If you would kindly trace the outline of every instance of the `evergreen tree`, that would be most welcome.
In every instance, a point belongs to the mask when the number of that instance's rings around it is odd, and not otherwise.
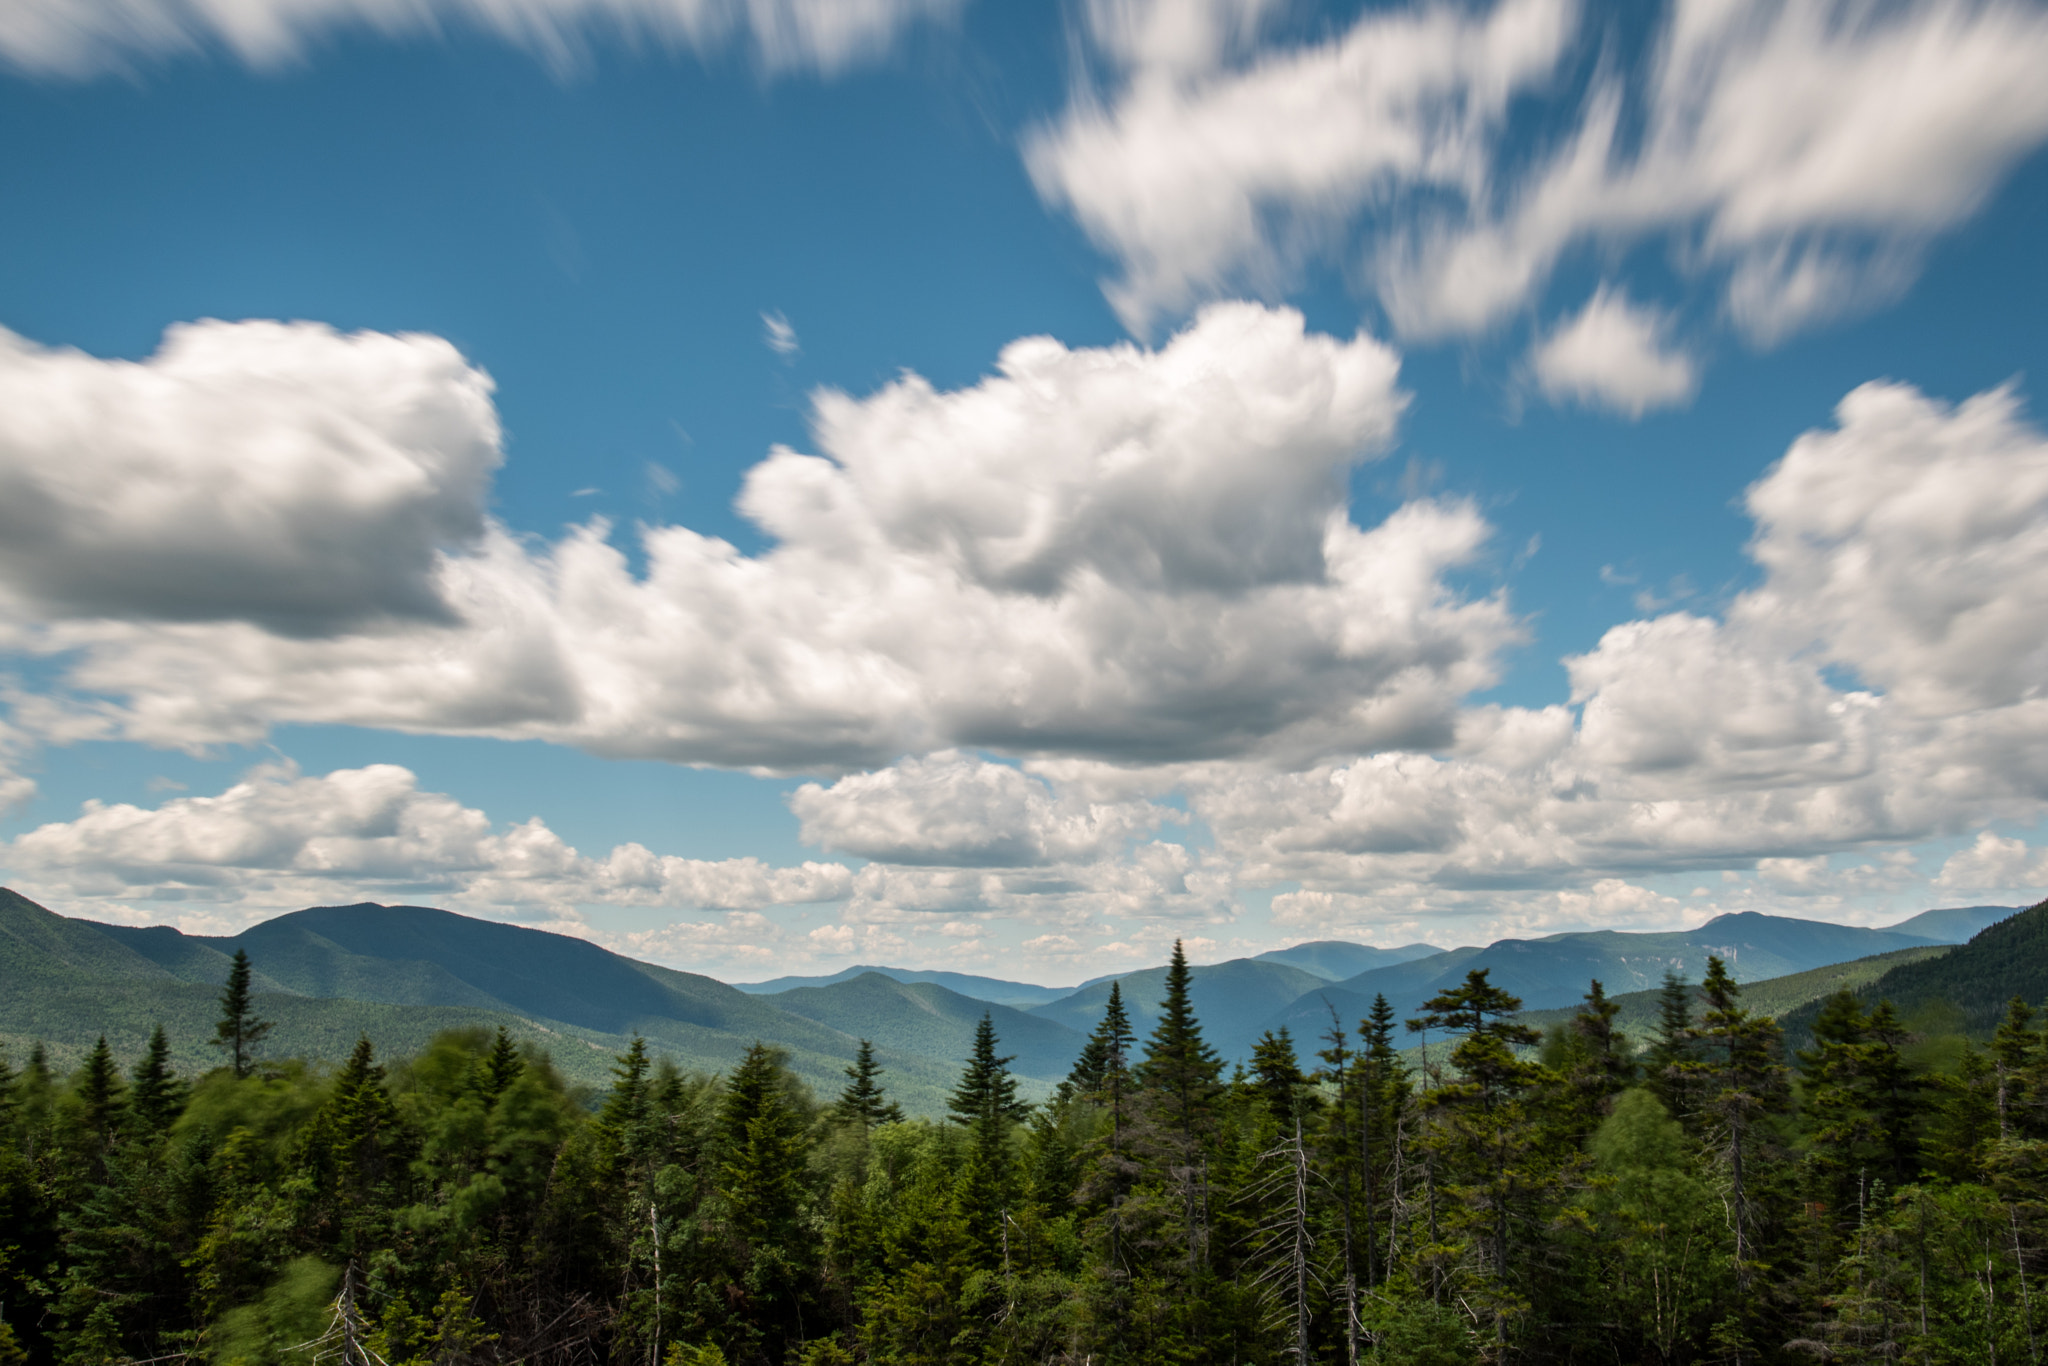
[[[169,1043],[163,1027],[160,1022],[154,1028],[146,1052],[133,1071],[130,1105],[130,1113],[144,1134],[159,1134],[165,1132],[181,1111],[184,1101],[184,1087],[171,1068]]]
[[[525,1063],[507,1029],[502,1025],[497,1028],[490,1053],[484,1061],[481,1074],[482,1089],[487,1101],[494,1102],[516,1082],[525,1071]]]
[[[1992,1042],[1991,1053],[1996,1081],[1996,1108],[2001,1139],[2029,1136],[2027,1120],[2032,1110],[2029,1084],[2037,1047],[2032,1025],[2034,1012],[2021,997],[2014,996]]]
[[[1691,1110],[1686,1086],[1692,1034],[1692,989],[1674,969],[1667,969],[1664,973],[1658,999],[1658,1026],[1644,1059],[1646,1081],[1670,1115],[1684,1123],[1689,1121]]]
[[[1746,1293],[1760,1266],[1756,1158],[1766,1136],[1762,1128],[1769,1117],[1783,1112],[1788,1102],[1787,1068],[1779,1060],[1780,1030],[1775,1019],[1753,1016],[1739,1004],[1740,989],[1719,957],[1711,956],[1702,985],[1707,1011],[1687,1039],[1698,1046],[1696,1060],[1687,1063],[1687,1090],[1694,1095],[1727,1181],[1733,1264],[1738,1286]]]
[[[1019,1122],[1029,1113],[1030,1105],[1017,1099],[1018,1083],[1007,1068],[1014,1056],[996,1056],[998,1039],[990,1013],[985,1012],[977,1027],[972,1053],[948,1101],[949,1114],[954,1121],[971,1128],[985,1121]]]
[[[239,1079],[249,1076],[255,1049],[274,1027],[272,1022],[259,1019],[254,1012],[250,963],[246,950],[238,948],[235,953],[227,980],[219,1000],[221,1010],[213,1046],[228,1049],[234,1076]]]
[[[1362,1042],[1359,1089],[1361,1178],[1365,1225],[1364,1283],[1377,1286],[1382,1271],[1392,1265],[1396,1227],[1392,1208],[1400,1197],[1402,1123],[1410,1092],[1409,1075],[1396,1043],[1397,1014],[1383,993],[1377,993],[1367,1018],[1361,1022]],[[1381,1229],[1385,1229],[1386,1243],[1381,1244]]]
[[[1211,1159],[1219,1120],[1218,1103],[1222,1092],[1220,1060],[1205,1039],[1191,1001],[1191,974],[1182,943],[1177,940],[1171,957],[1158,1022],[1146,1044],[1144,1059],[1135,1071],[1141,1124],[1133,1137],[1153,1209],[1178,1236],[1170,1238],[1180,1252],[1181,1293],[1191,1297],[1190,1316],[1179,1328],[1198,1342],[1207,1333],[1209,1307],[1199,1288],[1208,1272],[1213,1215]]]
[[[402,1119],[385,1086],[386,1069],[375,1061],[372,1043],[363,1035],[335,1079],[331,1097],[309,1130],[312,1140],[311,1164],[319,1186],[333,1198],[343,1231],[343,1247],[353,1251],[360,1243],[360,1231],[390,1204],[403,1187],[419,1143]]]
[[[1622,1091],[1634,1080],[1636,1068],[1626,1036],[1615,1025],[1621,1007],[1606,995],[1603,984],[1597,979],[1592,979],[1582,1005],[1571,1021],[1571,1027],[1582,1047],[1586,1060],[1573,1080],[1575,1089],[1582,1095],[1596,1100],[1602,1105]]]
[[[104,1151],[113,1141],[125,1112],[125,1088],[105,1037],[101,1035],[87,1056],[75,1083],[75,1093],[82,1106],[85,1126],[94,1138],[98,1149]]]
[[[788,1081],[777,1051],[758,1041],[751,1045],[728,1081],[718,1118],[722,1154],[718,1184],[730,1207],[733,1227],[740,1235],[746,1268],[740,1286],[750,1298],[748,1329],[770,1361],[781,1359],[786,1343],[802,1336],[803,1307],[818,1258],[807,1220],[807,1149],[802,1118],[788,1101]]]
[[[1443,991],[1425,1003],[1423,1016],[1407,1021],[1410,1031],[1441,1030],[1462,1036],[1450,1055],[1456,1077],[1426,1094],[1423,1104],[1439,1119],[1429,1142],[1452,1186],[1451,1226],[1470,1230],[1482,1255],[1480,1264],[1489,1280],[1479,1298],[1492,1303],[1495,1343],[1504,1343],[1513,1302],[1505,1292],[1515,1271],[1513,1252],[1515,1227],[1532,1223],[1531,1209],[1551,1185],[1546,1138],[1524,1101],[1544,1070],[1519,1058],[1514,1050],[1536,1045],[1541,1034],[1511,1018],[1521,1009],[1521,999],[1491,984],[1488,969],[1473,969],[1461,985]]]
[[[1128,1015],[1122,1002],[1120,983],[1112,981],[1103,1019],[1089,1037],[1074,1066],[1061,1086],[1064,1094],[1088,1097],[1102,1089],[1110,1067],[1112,1053],[1128,1054],[1128,1046],[1132,1039]]]
[[[1302,1117],[1308,1095],[1308,1079],[1301,1069],[1289,1030],[1283,1025],[1277,1032],[1266,1030],[1254,1044],[1251,1067],[1254,1087],[1277,1125],[1285,1130]]]
[[[849,1081],[833,1109],[834,1117],[845,1123],[858,1123],[863,1133],[880,1124],[899,1122],[904,1118],[900,1105],[887,1099],[878,1079],[884,1070],[874,1061],[871,1041],[860,1038],[855,1063],[844,1070]]]

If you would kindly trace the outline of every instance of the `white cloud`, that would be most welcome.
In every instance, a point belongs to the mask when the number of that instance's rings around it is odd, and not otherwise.
[[[2048,886],[2048,849],[2032,849],[2021,839],[2002,837],[1988,830],[1980,832],[1973,846],[1949,856],[1935,880],[1942,888],[1976,890],[2024,890],[2029,896],[2040,896]]]
[[[490,480],[501,458],[490,380],[438,337],[337,332],[319,324],[206,322],[171,328],[156,354],[139,364],[38,347],[0,328],[0,612],[9,594],[42,615],[197,620],[246,619],[287,634],[321,633],[385,616],[453,620],[436,575],[438,554],[481,542]]]
[[[1668,318],[1656,310],[1634,304],[1621,292],[1601,287],[1578,314],[1558,326],[1534,348],[1532,370],[1546,395],[1556,402],[1571,400],[1637,417],[1650,409],[1689,402],[1698,385],[1697,366],[1688,354],[1668,347]]]
[[[75,820],[44,824],[0,847],[0,857],[30,894],[49,897],[72,909],[82,900],[100,914],[99,904],[200,902],[214,922],[252,919],[313,904],[427,895],[464,911],[576,921],[582,905],[734,909],[840,900],[852,891],[852,871],[832,862],[777,869],[751,858],[705,861],[655,855],[638,844],[619,845],[601,860],[583,856],[536,819],[498,830],[487,815],[446,795],[421,791],[411,771],[389,764],[305,777],[287,763],[258,767],[218,796],[179,797],[151,809],[89,802]]]
[[[2011,387],[1983,393],[1952,409],[1900,384],[1874,383],[1857,388],[1838,405],[1835,428],[1806,434],[1747,496],[1748,509],[1759,525],[1751,552],[1769,573],[1765,586],[1742,602],[1737,617],[1754,630],[1823,641],[1829,657],[1885,691],[1894,704],[1924,716],[1950,716],[2048,697],[2048,636],[2039,629],[2048,593],[2048,440],[2026,423]]]
[[[777,355],[786,358],[794,356],[801,350],[800,341],[792,324],[779,312],[760,314],[764,329],[764,344]]]
[[[1910,855],[1894,847],[1870,862],[1834,867],[1825,855],[1943,837],[2048,810],[2048,674],[2035,621],[2048,594],[2048,559],[2037,543],[2048,518],[2048,448],[2002,389],[1949,409],[1900,386],[1866,386],[1844,400],[1835,427],[1803,436],[1749,494],[1762,582],[1733,601],[1722,619],[1680,612],[1615,626],[1591,652],[1568,660],[1576,709],[1479,708],[1463,713],[1458,745],[1436,754],[1384,753],[1269,774],[1220,763],[1176,774],[1243,885],[1298,882],[1275,912],[1303,925],[1345,910],[1393,915],[1470,896],[1514,894],[1693,868],[1758,868],[1760,885],[1818,906],[1920,884]],[[1990,836],[1942,884],[1953,885],[2006,846]],[[1853,669],[1863,684],[1841,682],[1829,667]],[[1555,906],[1555,919],[1593,913]]]
[[[1118,258],[1125,275],[1108,290],[1119,312],[1135,330],[1247,279],[1259,283],[1355,211],[1399,189],[1420,185],[1470,194],[1485,172],[1486,138],[1500,132],[1510,98],[1551,74],[1564,50],[1572,7],[1566,0],[1508,0],[1483,17],[1436,5],[1399,12],[1369,10],[1346,32],[1322,44],[1258,54],[1239,67],[1222,64],[1262,6],[1156,2],[1094,6],[1096,41],[1128,69],[1110,105],[1083,93],[1058,123],[1026,141],[1027,163],[1043,198],[1072,211],[1093,239]]]
[[[1027,142],[1027,162],[1044,199],[1069,210],[1122,270],[1107,292],[1134,329],[1234,286],[1269,287],[1298,260],[1364,258],[1384,304],[1403,332],[1420,337],[1490,330],[1532,302],[1569,251],[1666,240],[1685,271],[1725,270],[1728,313],[1751,338],[1765,344],[1823,317],[1887,298],[1910,279],[1922,244],[1975,212],[2010,166],[2048,136],[2048,15],[2020,0],[1917,0],[1881,7],[1851,1],[1681,0],[1663,7],[1661,30],[1642,71],[1586,61],[1591,77],[1572,81],[1573,59],[1602,42],[1604,11],[1553,0],[1506,0],[1478,13],[1443,4],[1367,10],[1348,30],[1317,40],[1260,48],[1250,40],[1263,6],[1164,0],[1096,8],[1121,18],[1091,30],[1113,73],[1107,99],[1084,83],[1059,122]],[[1540,130],[1544,108],[1562,133],[1546,147]],[[1504,111],[1517,98],[1525,111],[1510,138]]]
[[[312,44],[334,34],[365,30],[389,37],[439,35],[450,28],[474,27],[533,52],[560,73],[584,63],[590,38],[602,32],[708,54],[743,44],[766,70],[836,72],[884,54],[916,21],[950,19],[961,0],[12,0],[0,9],[0,60],[30,72],[75,76],[125,69],[138,59],[178,55],[220,46],[254,67],[270,69],[301,59]]]
[[[493,527],[473,549],[439,552],[432,586],[460,623],[385,623],[295,639],[255,622],[191,623],[67,620],[22,623],[18,646],[69,658],[75,698],[37,711],[52,734],[101,734],[185,747],[258,738],[272,722],[303,721],[546,739],[604,754],[783,769],[855,768],[949,745],[1152,760],[1253,753],[1287,756],[1447,739],[1459,697],[1488,683],[1518,627],[1501,598],[1460,598],[1444,578],[1479,555],[1489,528],[1469,504],[1417,500],[1369,530],[1348,520],[1345,475],[1388,443],[1404,404],[1392,351],[1363,335],[1347,342],[1306,332],[1298,313],[1239,304],[1213,307],[1162,348],[1069,349],[1045,337],[1012,343],[991,378],[947,393],[910,374],[865,398],[820,392],[813,421],[820,456],[779,449],[748,475],[740,507],[776,544],[756,557],[677,525],[643,529],[647,573],[636,578],[600,521],[538,551]],[[25,394],[16,421],[37,421],[34,394]]]
[[[1011,767],[947,751],[920,758],[912,757],[884,770],[844,777],[828,787],[808,783],[791,795],[790,807],[801,820],[804,841],[823,848],[892,863],[968,867],[1023,867],[1096,859],[1119,851],[1131,836],[1154,827],[1174,813],[1144,802],[1086,803],[1060,800],[1046,782]]]

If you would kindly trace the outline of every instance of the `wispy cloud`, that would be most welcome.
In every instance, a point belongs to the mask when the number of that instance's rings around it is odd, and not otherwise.
[[[795,329],[781,312],[762,312],[761,317],[764,329],[764,341],[768,348],[779,356],[786,358],[792,357],[800,351],[800,343]]]

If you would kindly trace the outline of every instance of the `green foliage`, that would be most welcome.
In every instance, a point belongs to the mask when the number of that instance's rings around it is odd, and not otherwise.
[[[255,1301],[225,1311],[211,1328],[207,1357],[216,1366],[311,1366],[312,1353],[300,1346],[320,1337],[329,1325],[332,1301],[341,1276],[341,1269],[314,1256],[302,1256],[285,1263]]]
[[[1442,987],[1412,1023],[1439,1036],[1420,1072],[1404,1064],[1397,1014],[1382,995],[1357,1023],[1332,1014],[1309,1063],[1277,1027],[1229,1082],[1205,1033],[1185,955],[1177,950],[1141,1054],[1118,987],[1047,1105],[1026,1106],[989,1012],[952,1087],[953,1122],[891,1117],[879,1048],[857,1047],[822,1106],[782,1050],[755,1040],[719,1074],[681,1068],[653,1034],[619,1039],[603,1091],[580,1090],[516,1022],[467,1019],[404,1050],[358,1038],[339,1064],[280,1056],[180,1077],[178,1016],[61,1059],[31,1049],[0,1066],[0,1366],[84,1366],[192,1355],[221,1365],[310,1366],[351,1333],[391,1366],[508,1366],[541,1359],[756,1366],[930,1363],[1373,1363],[1913,1361],[2028,1360],[2047,1329],[2036,1307],[2048,1258],[2048,1033],[2027,1001],[2010,1004],[1987,1049],[1931,1039],[1888,1004],[1835,993],[1789,1063],[1778,1025],[1713,957],[1696,988],[1675,982],[1653,1065],[1638,1072],[1616,999],[1596,983],[1541,1044],[1513,994],[1481,969]]]

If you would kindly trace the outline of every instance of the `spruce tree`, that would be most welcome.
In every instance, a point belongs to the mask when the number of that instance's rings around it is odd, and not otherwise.
[[[1283,1131],[1301,1119],[1306,1106],[1308,1079],[1302,1071],[1289,1030],[1283,1024],[1278,1031],[1266,1030],[1254,1044],[1251,1063],[1253,1084],[1266,1108]]]
[[[1159,1021],[1146,1044],[1145,1056],[1135,1073],[1140,1084],[1160,1098],[1160,1108],[1165,1123],[1187,1143],[1197,1146],[1213,1125],[1215,1103],[1220,1090],[1221,1063],[1213,1048],[1205,1041],[1191,1001],[1191,973],[1181,940],[1176,940],[1167,975]]]
[[[1606,995],[1603,984],[1597,979],[1592,979],[1582,1005],[1570,1023],[1587,1057],[1581,1075],[1573,1078],[1576,1090],[1597,1100],[1604,1112],[1605,1104],[1633,1081],[1636,1070],[1626,1036],[1614,1025],[1621,1007]]]
[[[169,1044],[163,1027],[160,1022],[154,1029],[144,1056],[138,1062],[132,1074],[130,1113],[143,1134],[157,1134],[166,1131],[182,1110],[184,1099],[184,1087],[171,1068]]]
[[[1787,1069],[1779,1059],[1781,1031],[1774,1018],[1753,1016],[1739,1003],[1740,989],[1718,956],[1711,956],[1701,987],[1707,1008],[1700,1022],[1686,1037],[1698,1050],[1686,1065],[1687,1085],[1707,1126],[1727,1181],[1733,1263],[1738,1285],[1745,1295],[1760,1264],[1756,1158],[1763,1144],[1765,1120],[1788,1108]]]
[[[887,1099],[879,1080],[883,1070],[874,1060],[872,1043],[864,1038],[859,1040],[855,1063],[843,1070],[849,1081],[833,1108],[834,1117],[843,1123],[857,1123],[864,1134],[877,1125],[902,1121],[903,1115],[900,1105]]]
[[[1191,1000],[1191,973],[1182,941],[1176,940],[1166,979],[1159,1021],[1146,1043],[1145,1056],[1134,1075],[1141,1088],[1139,1100],[1147,1131],[1144,1152],[1150,1180],[1180,1226],[1187,1276],[1198,1279],[1207,1269],[1212,1215],[1210,1163],[1218,1121],[1221,1064],[1213,1048],[1205,1040]],[[1199,1312],[1189,1330],[1198,1338],[1202,1330]]]
[[[508,1090],[525,1071],[525,1062],[506,1027],[500,1024],[495,1033],[490,1052],[483,1061],[481,1077],[483,1093],[487,1101],[494,1102]]]
[[[235,953],[227,980],[220,998],[220,1018],[216,1026],[215,1046],[229,1050],[234,1076],[239,1079],[249,1076],[255,1048],[271,1031],[274,1023],[257,1018],[254,1011],[251,984],[251,968],[246,950],[238,948]]]
[[[1119,982],[1112,981],[1103,1018],[1091,1034],[1063,1086],[1071,1093],[1086,1098],[1093,1098],[1105,1088],[1113,1073],[1127,1071],[1129,1048],[1133,1041],[1128,1014],[1123,1004]]]
[[[1690,1119],[1686,1082],[1692,1024],[1692,989],[1674,969],[1666,969],[1658,998],[1658,1027],[1648,1049],[1644,1079],[1669,1113],[1683,1123]]]
[[[1007,1068],[1014,1056],[996,1056],[998,1037],[993,1025],[991,1013],[985,1012],[977,1027],[972,1053],[948,1101],[949,1114],[953,1120],[971,1128],[985,1121],[1019,1122],[1029,1113],[1030,1105],[1018,1100],[1018,1084]]]
[[[124,1086],[105,1036],[101,1035],[85,1060],[75,1084],[75,1092],[83,1107],[85,1123],[102,1149],[112,1142],[125,1110]]]

